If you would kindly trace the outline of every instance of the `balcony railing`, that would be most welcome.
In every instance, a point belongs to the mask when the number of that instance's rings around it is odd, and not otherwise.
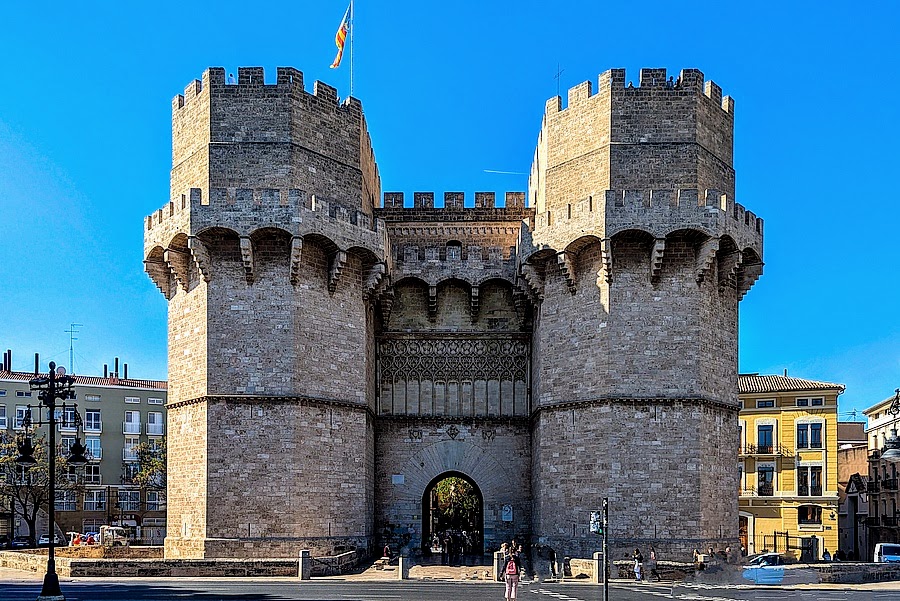
[[[822,496],[822,486],[820,485],[806,486],[808,485],[798,485],[798,496]]]
[[[85,422],[83,426],[84,432],[89,433],[102,433],[102,424],[98,422],[98,423]]]
[[[164,435],[164,425],[161,423],[157,424],[153,423],[147,423],[145,429],[146,427],[146,435]]]
[[[875,493],[879,492],[880,488],[880,480],[873,480],[871,479],[867,481],[866,489],[867,487],[867,492],[871,493]]]
[[[898,519],[897,516],[888,516],[884,515],[886,516],[881,516],[882,525],[886,527],[897,527],[898,523]]]
[[[123,434],[141,434],[141,426],[140,422],[123,422]]]
[[[123,461],[138,461],[139,458],[138,453],[135,449],[125,448],[127,449],[123,449]]]
[[[876,516],[868,516],[865,520],[865,524],[868,526],[878,526],[880,525],[880,521],[878,517]]]
[[[882,480],[882,486],[884,490],[889,490],[891,491],[898,490],[898,478],[893,478],[889,479]]]
[[[740,454],[745,455],[779,456],[789,457],[793,457],[794,455],[793,449],[780,445],[769,445],[749,444],[742,448]]]

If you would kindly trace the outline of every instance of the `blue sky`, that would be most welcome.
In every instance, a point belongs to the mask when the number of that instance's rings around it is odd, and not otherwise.
[[[466,191],[525,190],[527,176],[488,173],[484,170],[528,172],[545,100],[556,94],[558,64],[563,91],[610,68],[624,67],[636,82],[640,67],[699,68],[736,100],[735,160],[738,201],[765,219],[765,273],[741,304],[740,370],[780,373],[847,384],[840,411],[848,414],[889,396],[900,383],[900,244],[900,201],[896,193],[900,43],[896,33],[900,12],[896,3],[798,2],[580,2],[492,1],[444,3],[357,1],[353,90],[366,112],[386,191]],[[131,377],[166,377],[166,304],[142,269],[142,219],[168,201],[171,99],[208,66],[264,66],[271,82],[277,65],[303,69],[308,88],[319,78],[348,94],[348,69],[330,70],[335,30],[347,4],[344,0],[245,3],[180,1],[138,6],[134,3],[15,3],[1,8],[0,107],[0,347],[14,349],[14,369],[31,370],[34,354],[68,365],[68,324],[83,323],[75,345],[77,372],[97,374],[117,356],[128,363]]]

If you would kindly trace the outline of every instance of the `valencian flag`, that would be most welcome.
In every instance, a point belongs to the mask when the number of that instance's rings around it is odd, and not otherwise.
[[[350,27],[350,19],[352,6],[352,2],[351,2],[340,24],[335,36],[335,43],[338,49],[336,57],[330,67],[333,69],[339,67],[341,62],[346,40]]]

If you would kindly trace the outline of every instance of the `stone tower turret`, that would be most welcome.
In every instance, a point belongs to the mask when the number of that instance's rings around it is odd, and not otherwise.
[[[173,101],[173,160],[170,203],[146,219],[145,269],[169,301],[169,424],[168,557],[294,556],[299,546],[325,553],[350,546],[367,546],[372,525],[373,453],[370,418],[374,404],[373,312],[366,298],[384,273],[385,234],[372,212],[381,187],[360,102],[352,98],[339,105],[336,90],[317,81],[313,95],[304,90],[302,72],[279,67],[276,84],[266,84],[262,68],[240,68],[236,82],[226,82],[224,69],[211,68]]]
[[[569,90],[566,109],[559,97],[548,100],[531,172],[528,195],[536,208],[535,227],[523,229],[518,269],[539,304],[533,336],[533,458],[534,533],[569,549],[574,528],[585,554],[596,546],[586,532],[586,516],[608,496],[616,518],[610,535],[625,549],[664,539],[677,548],[705,547],[709,544],[737,544],[737,512],[737,310],[739,300],[762,272],[762,220],[734,202],[732,147],[734,102],[697,70],[683,70],[676,81],[662,69],[642,69],[639,87],[625,84],[625,70],[612,70],[601,75],[596,94],[588,81]]]

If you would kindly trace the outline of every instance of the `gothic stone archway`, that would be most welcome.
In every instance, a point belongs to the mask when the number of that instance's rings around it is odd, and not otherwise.
[[[466,556],[482,556],[484,552],[484,502],[481,490],[471,478],[461,472],[449,471],[436,476],[426,488],[422,500],[422,545],[424,554],[439,553],[438,548],[443,544],[442,561],[451,564],[463,563]],[[437,548],[432,544],[435,539],[439,541]]]

